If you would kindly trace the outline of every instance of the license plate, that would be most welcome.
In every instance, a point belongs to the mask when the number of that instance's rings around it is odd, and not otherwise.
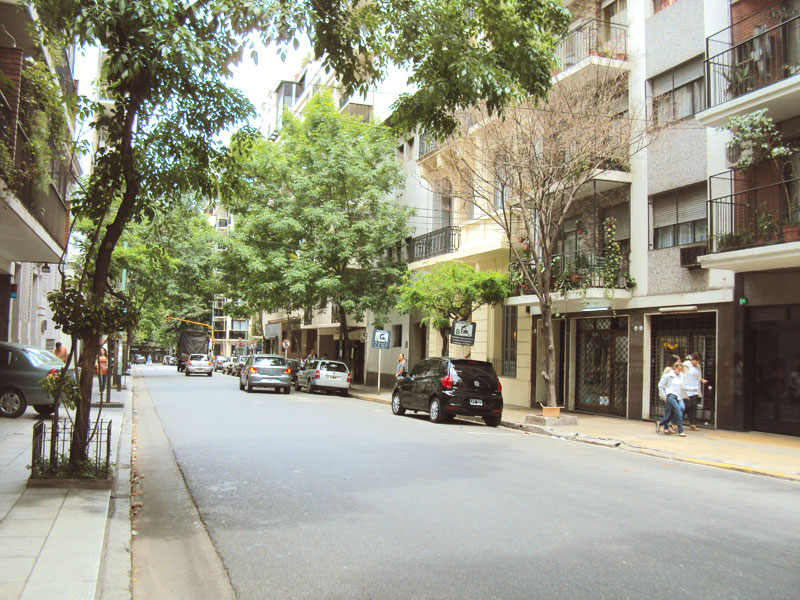
[[[341,376],[337,375],[328,375],[328,378],[332,380],[337,380],[341,379]]]
[[[470,405],[477,406],[481,406],[484,404],[483,403],[482,399],[470,399]]]

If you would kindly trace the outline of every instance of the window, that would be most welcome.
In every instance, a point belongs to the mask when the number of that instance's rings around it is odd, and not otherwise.
[[[705,106],[703,67],[703,57],[701,56],[666,72],[652,79],[653,108],[656,124],[663,125],[689,117],[703,110]]]
[[[392,336],[391,334],[392,342],[392,347],[402,347],[402,324],[396,324],[392,326]]]
[[[248,320],[236,320],[232,320],[231,329],[237,331],[246,331],[248,328]]]
[[[615,219],[616,223],[615,238],[619,245],[623,256],[627,255],[630,250],[630,216],[629,203],[623,203],[606,208],[603,212],[603,228],[605,225],[605,220],[611,218]]]
[[[435,229],[452,226],[452,189],[450,181],[447,179],[437,181],[434,196],[434,211]]]
[[[504,206],[510,195],[510,178],[504,163],[504,159],[498,159],[495,170],[494,202],[493,206],[496,210],[500,210],[504,208]]]
[[[706,204],[707,199],[706,184],[702,183],[653,196],[651,200],[653,220],[653,247],[658,248],[664,248],[702,242],[707,239],[707,227]]]
[[[653,0],[653,13],[655,14],[676,3],[679,0]]]
[[[562,227],[561,238],[558,243],[556,249],[557,250],[556,254],[562,254],[573,253],[577,251],[578,243],[578,219],[574,217],[564,219]]]
[[[502,336],[502,362],[501,375],[507,377],[516,377],[517,343],[517,332],[518,310],[516,306],[503,306],[503,313]]]

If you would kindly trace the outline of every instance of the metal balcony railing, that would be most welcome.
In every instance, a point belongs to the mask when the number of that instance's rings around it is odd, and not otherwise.
[[[706,84],[707,106],[711,108],[788,78],[800,72],[800,12],[781,3],[759,11],[706,39]]]
[[[460,228],[456,226],[448,226],[413,238],[409,243],[408,252],[409,254],[408,261],[413,262],[450,253],[455,251],[459,248],[460,232]]]
[[[709,240],[708,253],[715,253],[774,244],[800,241],[800,178],[793,179],[763,186],[747,188],[745,179],[734,172],[712,176],[712,188],[727,177],[727,183],[732,189],[731,193],[711,199],[708,204]]]
[[[605,288],[609,284],[616,289],[629,289],[631,285],[629,259],[627,255],[621,256],[615,267],[610,266],[607,256],[607,251],[603,248],[593,248],[553,255],[551,278],[551,291],[566,292],[572,290],[594,288]],[[533,293],[523,282],[516,291],[516,295],[529,295]],[[518,267],[512,262],[509,269],[513,272]],[[529,264],[529,268],[534,269],[535,265]]]
[[[591,56],[600,56],[623,60],[627,59],[627,26],[593,19],[569,32],[557,45],[555,51],[560,71],[566,70]]]

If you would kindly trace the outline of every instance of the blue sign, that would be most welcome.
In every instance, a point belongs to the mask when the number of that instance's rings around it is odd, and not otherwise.
[[[372,347],[383,349],[390,349],[390,341],[391,335],[389,331],[379,329],[375,329],[373,332]]]

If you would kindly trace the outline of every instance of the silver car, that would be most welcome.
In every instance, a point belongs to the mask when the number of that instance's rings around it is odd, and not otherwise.
[[[281,390],[288,395],[291,391],[291,370],[285,358],[277,355],[261,355],[257,354],[248,357],[239,374],[239,388],[251,393],[255,387],[270,388]]]
[[[0,342],[0,417],[16,418],[22,415],[30,404],[39,415],[47,415],[53,412],[53,398],[47,395],[39,381],[44,377],[59,372],[65,364],[52,353],[39,348],[12,343]],[[68,371],[68,375],[75,377],[75,369],[71,367]]]
[[[184,371],[186,376],[193,374],[204,374],[210,377],[213,375],[213,362],[206,354],[191,354],[189,357]]]
[[[322,359],[317,359],[307,362],[304,368],[298,373],[295,388],[299,391],[303,386],[309,394],[317,391],[336,392],[343,396],[348,396],[351,382],[351,374],[346,364],[342,362]]]

